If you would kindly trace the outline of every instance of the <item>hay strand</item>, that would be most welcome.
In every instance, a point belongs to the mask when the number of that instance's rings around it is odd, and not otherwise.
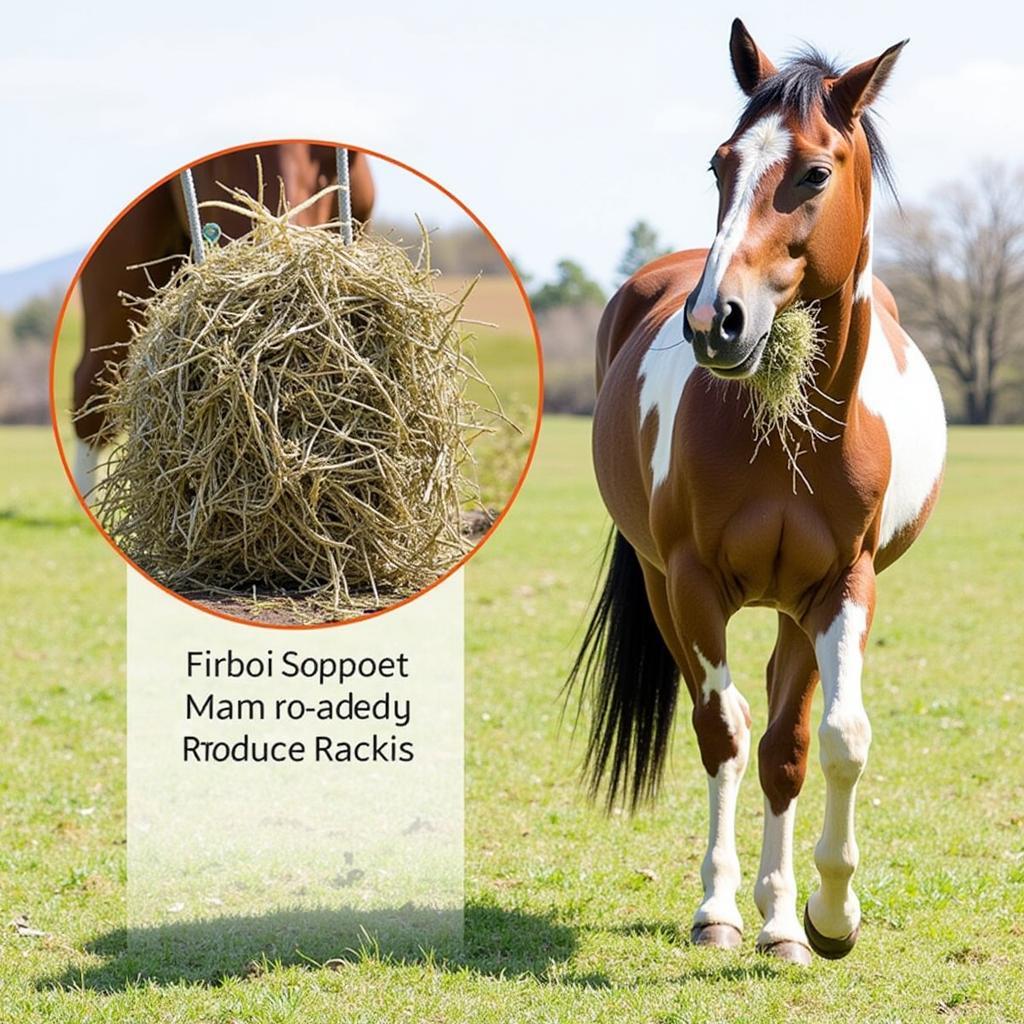
[[[752,463],[762,446],[777,438],[792,470],[794,493],[798,477],[811,490],[810,484],[798,465],[799,456],[806,450],[801,444],[801,438],[805,437],[812,451],[819,442],[834,439],[815,425],[814,414],[835,423],[839,422],[814,404],[813,395],[825,396],[814,385],[818,367],[824,362],[824,342],[817,316],[817,306],[812,303],[796,303],[779,312],[775,317],[757,370],[745,383],[749,399],[748,412],[751,418],[755,444]]]

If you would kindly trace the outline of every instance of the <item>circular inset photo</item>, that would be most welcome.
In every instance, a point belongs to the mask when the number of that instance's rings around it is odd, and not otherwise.
[[[310,627],[361,618],[412,599],[457,569],[494,529],[520,487],[536,444],[542,378],[539,339],[523,286],[509,258],[475,215],[436,182],[386,156],[332,143],[289,140],[227,149],[174,172],[129,204],[89,250],[65,299],[51,358],[51,412],[62,461],[90,517],[125,558],[166,590],[219,615],[265,625]]]

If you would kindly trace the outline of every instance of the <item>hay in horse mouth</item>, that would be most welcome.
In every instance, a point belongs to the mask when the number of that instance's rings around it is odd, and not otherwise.
[[[118,547],[143,569],[170,587],[235,593],[259,585],[313,597],[338,616],[377,608],[423,589],[461,558],[470,546],[461,529],[460,509],[477,499],[469,444],[481,430],[482,409],[465,396],[467,382],[483,379],[465,351],[459,318],[470,288],[453,297],[435,290],[426,234],[418,261],[388,238],[363,232],[347,247],[333,225],[299,228],[288,223],[299,207],[274,214],[245,192],[230,191],[230,201],[202,204],[245,213],[254,225],[248,234],[223,246],[207,246],[205,262],[184,264],[164,287],[145,298],[124,297],[141,312],[126,361],[97,401],[119,433],[92,507]]]

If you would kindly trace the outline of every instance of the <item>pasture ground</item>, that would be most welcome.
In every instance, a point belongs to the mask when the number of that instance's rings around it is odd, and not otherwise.
[[[849,959],[801,971],[759,958],[752,949],[757,919],[751,892],[760,839],[761,800],[752,764],[740,801],[738,833],[744,876],[741,905],[749,929],[743,951],[732,954],[690,948],[685,941],[698,892],[707,813],[704,780],[688,725],[682,715],[664,799],[652,812],[607,818],[584,805],[575,782],[580,746],[559,723],[559,691],[592,585],[606,524],[590,475],[586,421],[549,418],[532,475],[501,530],[471,562],[468,571],[466,943],[463,950],[392,956],[385,950],[339,938],[340,970],[324,970],[295,953],[203,973],[186,964],[171,973],[126,954],[124,930],[124,569],[71,499],[46,429],[0,431],[0,562],[2,569],[0,768],[0,1021],[107,1022],[550,1022],[1007,1022],[1024,1020],[1024,652],[1021,642],[1024,430],[954,430],[945,492],[924,539],[883,578],[864,686],[875,739],[858,806],[862,866],[856,878],[866,916],[860,945]],[[759,724],[764,722],[763,669],[775,630],[770,613],[748,612],[732,623],[730,662]],[[823,781],[814,763],[801,802],[795,856],[801,901],[815,882],[812,849],[821,824]],[[20,935],[8,922],[21,915],[47,936]]]

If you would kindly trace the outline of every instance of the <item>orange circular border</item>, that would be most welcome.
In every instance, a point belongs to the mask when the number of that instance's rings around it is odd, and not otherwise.
[[[228,621],[263,629],[306,630],[339,627],[375,618],[408,604],[438,586],[465,566],[492,536],[518,497],[532,464],[537,449],[543,412],[544,390],[544,365],[540,336],[535,316],[523,283],[511,260],[491,232],[472,210],[451,192],[429,176],[401,161],[376,151],[342,142],[314,139],[285,138],[252,142],[219,150],[183,165],[155,183],[126,205],[108,225],[89,249],[74,274],[61,305],[53,336],[49,366],[49,399],[51,424],[58,452],[64,471],[81,506],[92,523],[114,551],[130,566],[170,596],[200,611]],[[130,559],[113,540],[90,509],[74,480],[60,434],[55,397],[55,368],[60,335],[69,304],[85,267],[113,228],[124,216],[148,195],[180,174],[185,168],[228,154],[263,146],[277,146],[289,143],[302,143],[335,147],[341,146],[389,163],[416,176],[442,193],[466,214],[484,234],[500,256],[519,291],[529,318],[536,352],[538,375],[537,411],[529,451],[516,485],[495,520],[480,540],[452,567],[423,589],[382,609],[344,620],[307,624],[263,623],[217,611],[193,601],[161,583]]]

